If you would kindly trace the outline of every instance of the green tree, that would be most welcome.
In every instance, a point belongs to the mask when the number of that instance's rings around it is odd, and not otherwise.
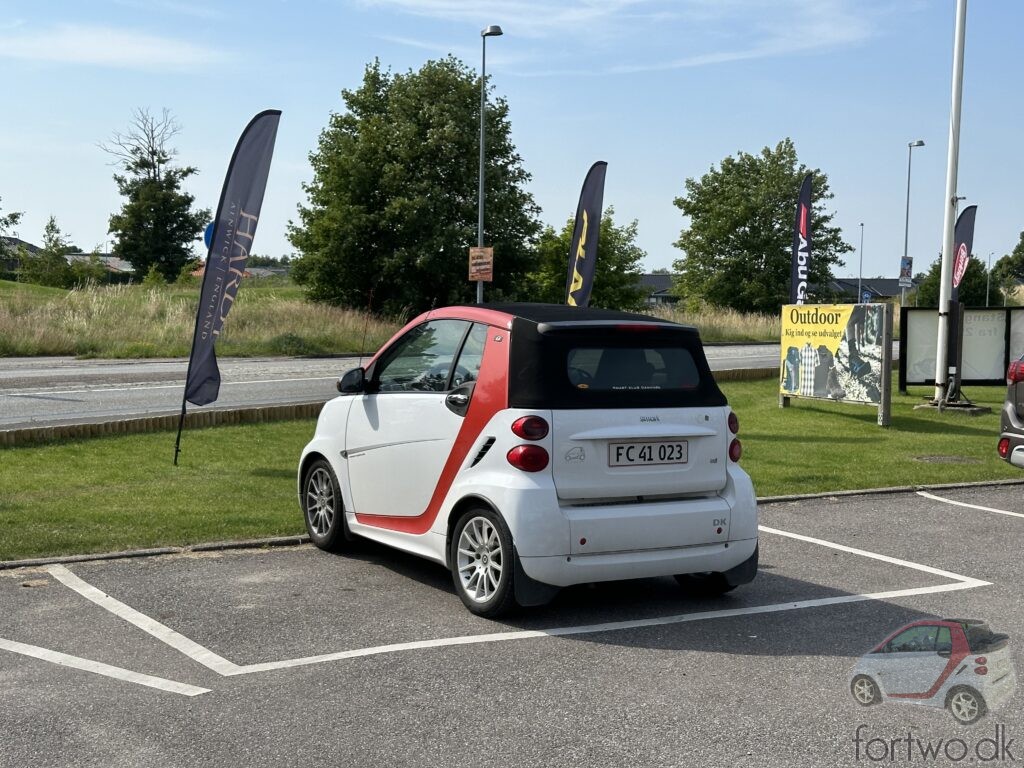
[[[290,223],[289,238],[302,257],[292,264],[294,280],[304,283],[311,298],[351,307],[371,306],[392,313],[472,300],[475,288],[467,279],[468,247],[476,244],[479,145],[480,85],[477,75],[452,56],[401,75],[382,70],[377,60],[366,68],[360,88],[342,91],[346,111],[332,114],[310,158],[315,179],[304,187],[309,202],[299,206],[299,224]],[[489,98],[486,114],[486,214],[485,243],[495,247],[495,279],[488,291],[491,298],[512,298],[532,264],[532,244],[539,230],[537,205],[524,187],[529,177],[511,140],[506,100]]]
[[[813,173],[811,229],[813,254],[809,278],[810,288],[827,285],[832,276],[832,265],[842,265],[841,255],[854,249],[842,239],[840,228],[830,225],[834,215],[825,211],[824,202],[832,198],[826,174],[799,164],[794,144],[788,137],[773,148],[765,147],[758,156],[742,152],[724,159],[719,168],[712,167],[702,178],[685,180],[686,194],[673,202],[691,221],[675,245],[686,255],[673,264],[679,274],[675,291],[688,302],[703,301],[737,310],[776,313],[782,304],[788,303],[794,215],[801,183],[807,172]]]
[[[992,287],[997,299],[993,303],[1003,304],[1003,297],[1012,292],[1014,288],[1024,282],[1024,232],[1021,232],[1018,243],[1010,253],[1000,258],[992,267]]]
[[[115,133],[109,144],[101,145],[103,149],[114,156],[123,173],[114,175],[120,194],[126,199],[122,209],[109,218],[109,232],[117,237],[112,254],[131,263],[137,276],[146,275],[154,266],[168,283],[177,277],[185,263],[194,257],[191,244],[198,240],[211,215],[209,210],[193,209],[194,196],[181,190],[182,181],[199,172],[195,167],[172,165],[177,152],[168,145],[181,128],[166,109],[158,119],[141,108],[135,111],[127,134]]]
[[[19,281],[61,288],[69,287],[72,283],[72,272],[66,256],[75,249],[63,235],[54,216],[51,215],[45,225],[42,246],[36,253],[22,253]]]
[[[972,307],[985,307],[987,280],[987,272],[984,262],[972,255],[969,261],[963,278],[959,287],[959,300],[967,306]],[[941,256],[933,262],[928,272],[918,286],[917,305],[923,307],[938,307],[939,302],[941,278]]]
[[[100,258],[98,246],[83,259],[77,259],[71,263],[71,276],[73,284],[77,286],[84,286],[90,284],[102,284],[108,280],[108,270]]]
[[[20,212],[11,212],[11,213],[0,215],[0,261],[7,259],[12,259],[16,256],[14,249],[10,248],[3,238],[7,236],[8,230],[19,223],[23,214]],[[0,269],[3,269],[3,265],[0,265]]]
[[[616,226],[613,219],[614,209],[609,206],[602,215],[595,267],[595,277],[590,304],[597,307],[620,309],[637,309],[643,306],[645,293],[638,285],[642,273],[640,262],[647,255],[636,243],[638,225],[636,219],[627,225]],[[570,218],[560,232],[549,226],[541,233],[537,248],[538,257],[536,267],[527,277],[531,300],[564,304],[570,247],[575,219]]]

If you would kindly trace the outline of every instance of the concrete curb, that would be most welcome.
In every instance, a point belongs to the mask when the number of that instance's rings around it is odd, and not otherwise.
[[[153,548],[116,552],[88,554],[6,561],[0,561],[0,570],[10,570],[24,568],[32,568],[49,565],[150,557],[190,553],[285,547],[301,545],[310,542],[308,535],[296,535],[236,541],[200,543],[186,546]]]
[[[0,561],[0,570],[10,570],[22,568],[33,568],[47,565],[148,557],[179,554],[296,546],[310,542],[308,534],[237,541],[202,543],[187,546],[155,548],[108,553],[89,554],[7,561]],[[767,505],[802,500],[873,495],[889,495],[927,490],[997,487],[1024,485],[1024,479],[1018,480],[1006,480],[971,482],[838,491],[821,493],[758,497],[758,505]]]
[[[41,426],[0,431],[0,447],[11,447],[62,440],[142,433],[177,429],[179,414],[159,415],[104,422]],[[222,425],[260,423],[293,419],[315,419],[325,403],[320,401],[233,409],[194,410],[186,414],[185,427],[190,428],[208,427]]]

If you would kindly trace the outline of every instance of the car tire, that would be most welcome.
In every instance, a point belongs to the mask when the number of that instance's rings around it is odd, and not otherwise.
[[[879,687],[872,678],[867,675],[859,674],[851,682],[851,692],[855,700],[862,706],[871,706],[879,703],[883,700]]]
[[[711,597],[723,595],[735,589],[735,585],[730,585],[723,574],[718,572],[703,572],[705,573],[682,574],[674,575],[675,579],[685,593],[693,596],[704,597]]]
[[[320,458],[312,462],[308,467],[303,477],[300,500],[307,531],[311,540],[318,548],[328,551],[340,551],[350,538],[345,521],[344,508],[339,482],[331,465],[324,459]]]
[[[494,618],[508,612],[516,606],[514,588],[514,554],[512,536],[500,515],[486,507],[475,507],[463,514],[454,527],[450,547],[449,558],[455,590],[470,612],[483,617]]]
[[[952,689],[947,696],[946,705],[957,724],[968,725],[975,723],[987,713],[987,707],[981,694],[967,686],[959,686]]]

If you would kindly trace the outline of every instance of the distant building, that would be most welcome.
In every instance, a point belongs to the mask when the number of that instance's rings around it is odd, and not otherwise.
[[[16,237],[4,236],[0,238],[4,246],[0,255],[0,273],[15,273],[20,267],[19,250],[23,249],[31,254],[37,253],[41,249],[37,246],[22,240]]]
[[[130,263],[122,259],[106,254],[96,254],[100,262],[106,267],[107,271],[115,275],[133,275],[135,270]],[[67,254],[65,257],[69,264],[73,264],[77,262],[89,262],[94,254],[79,252]]]
[[[638,285],[644,292],[646,303],[650,305],[673,304],[678,301],[678,296],[672,295],[673,279],[671,274],[644,273],[640,276]]]
[[[868,301],[872,302],[901,297],[901,291],[898,278],[860,278],[861,292],[868,295]],[[836,295],[839,302],[857,300],[858,277],[853,277],[833,279],[829,284],[830,291]],[[905,290],[910,291],[917,287],[917,282],[913,281],[913,286]]]

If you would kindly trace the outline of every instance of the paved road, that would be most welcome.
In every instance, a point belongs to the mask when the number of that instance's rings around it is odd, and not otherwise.
[[[4,358],[0,360],[0,429],[96,421],[179,412],[187,364],[185,360],[96,361],[67,358]],[[298,358],[224,359],[219,361],[222,379],[221,396],[213,407],[220,409],[286,403],[324,401],[336,395],[335,383],[342,372],[358,364],[358,358]],[[778,366],[779,345],[732,345],[706,348],[713,370]]]
[[[332,766],[733,766],[831,766],[933,764],[915,750],[957,739],[989,756],[998,724],[1013,754],[993,764],[1024,760],[1024,715],[1020,695],[973,727],[955,727],[948,712],[903,704],[861,708],[849,696],[848,675],[858,657],[903,624],[925,617],[978,617],[1009,634],[1016,654],[1024,641],[1024,563],[1018,554],[1024,519],[1019,487],[934,491],[962,507],[912,493],[809,500],[762,506],[762,568],[755,582],[715,600],[683,596],[670,578],[568,588],[550,605],[498,623],[467,614],[441,567],[370,544],[335,557],[309,547],[76,564],[64,569],[0,573],[0,766]]]

